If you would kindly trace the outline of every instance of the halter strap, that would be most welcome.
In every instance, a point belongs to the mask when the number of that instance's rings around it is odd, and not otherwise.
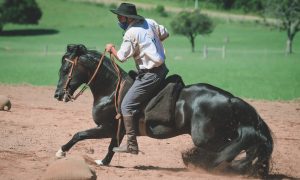
[[[76,66],[78,61],[78,57],[75,57],[74,61],[71,60],[67,58],[65,58],[66,61],[71,63],[72,64],[71,69],[68,75],[68,78],[65,84],[64,88],[64,92],[67,92],[67,87],[69,86],[70,80],[71,82],[74,67]]]

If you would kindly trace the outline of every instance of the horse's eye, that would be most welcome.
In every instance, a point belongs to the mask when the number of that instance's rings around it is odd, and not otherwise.
[[[61,70],[65,73],[69,72],[68,71],[68,67],[67,69],[66,67]]]
[[[63,64],[60,71],[62,72],[60,73],[67,74],[69,71],[69,66],[67,64]]]

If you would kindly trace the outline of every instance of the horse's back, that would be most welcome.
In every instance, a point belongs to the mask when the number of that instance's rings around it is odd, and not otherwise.
[[[200,83],[187,86],[182,90],[178,100],[178,104],[183,103],[184,101],[184,105],[180,105],[186,109],[191,109],[192,116],[210,118],[212,121],[220,123],[225,123],[229,121],[233,118],[238,118],[245,122],[253,120],[258,115],[256,111],[252,106],[242,99],[222,89],[209,84],[204,83]]]
[[[230,98],[234,96],[229,92],[227,91],[212,85],[205,83],[198,83],[196,84],[189,85],[185,87],[183,92],[185,92],[189,94],[192,93],[198,96],[212,97],[217,96],[219,97]]]
[[[235,97],[230,93],[224,90],[209,84],[200,83],[198,84],[189,85],[182,89],[178,100],[176,104],[176,108],[175,121],[177,128],[181,128],[187,125],[190,125],[190,132],[192,136],[193,140],[196,145],[202,144],[206,142],[211,138],[214,137],[218,127],[223,126],[231,120],[233,115],[231,103],[231,99]]]
[[[226,107],[230,105],[231,99],[235,97],[230,93],[224,90],[209,84],[201,83],[197,84],[189,85],[182,89],[177,102],[177,106],[181,112],[184,112],[180,109],[182,108],[188,112],[193,113],[193,116],[197,114],[201,115],[201,113],[208,114],[208,113],[216,110],[217,109]],[[187,118],[191,118],[193,117],[189,117]],[[188,115],[190,114],[185,114]]]

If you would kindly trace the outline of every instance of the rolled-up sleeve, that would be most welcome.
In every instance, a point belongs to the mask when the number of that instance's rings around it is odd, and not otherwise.
[[[164,26],[160,25],[157,25],[157,29],[159,36],[160,40],[162,40],[166,39],[169,35],[168,31],[167,30]]]
[[[123,38],[123,41],[119,50],[117,53],[117,55],[120,61],[122,61],[122,62],[127,60],[128,58],[132,57],[135,51],[136,44],[135,46],[134,40],[127,35],[125,34]]]

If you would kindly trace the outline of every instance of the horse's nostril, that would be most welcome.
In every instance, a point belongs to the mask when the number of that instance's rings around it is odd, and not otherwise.
[[[61,99],[61,95],[60,97],[59,93],[55,93],[54,95],[54,99],[55,97],[58,101],[59,100]]]

